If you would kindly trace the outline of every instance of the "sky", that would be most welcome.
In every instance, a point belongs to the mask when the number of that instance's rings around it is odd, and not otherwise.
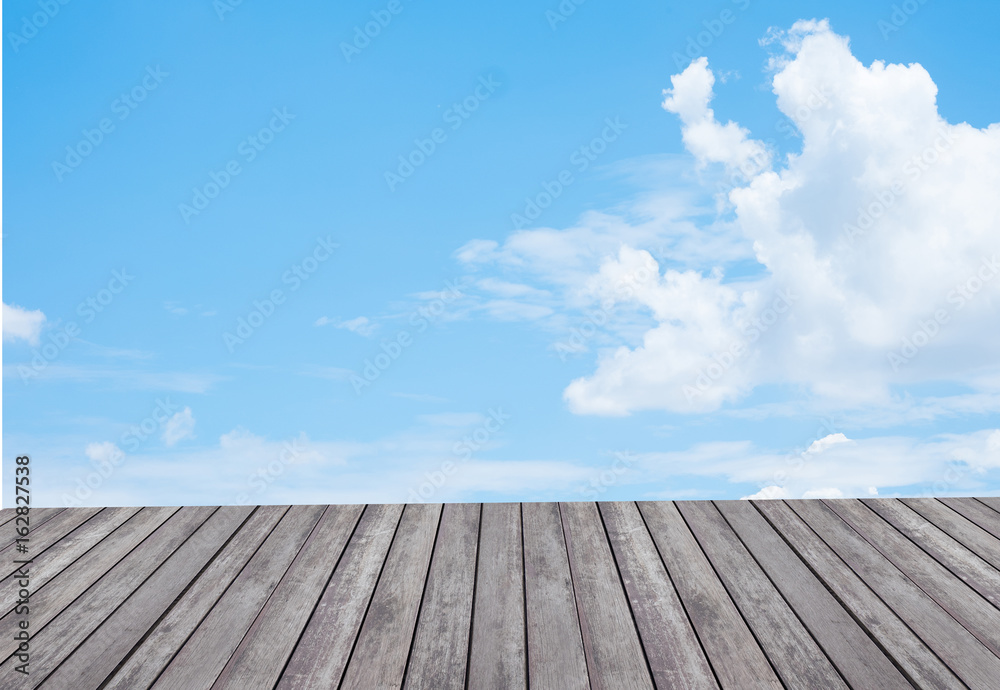
[[[24,0],[3,4],[3,501],[13,505],[14,457],[30,455],[33,505],[153,505],[1000,495],[1000,198],[1000,81],[994,37],[1000,6],[989,3],[722,0],[694,3],[517,0],[497,6],[393,0],[343,4],[189,0],[96,5],[65,0]]]

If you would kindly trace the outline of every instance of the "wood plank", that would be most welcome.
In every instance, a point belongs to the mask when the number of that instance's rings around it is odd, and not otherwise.
[[[520,506],[516,503],[486,503],[482,508],[479,554],[474,605],[468,684],[469,688],[525,688],[527,683],[522,536]]]
[[[212,689],[233,688],[243,690],[273,688],[322,593],[364,509],[361,505],[330,506],[300,551],[215,683]]]
[[[979,497],[969,500],[975,500],[990,508],[999,514],[1000,514],[1000,497],[996,496],[990,497]]]
[[[277,685],[280,689],[335,688],[339,685],[398,525],[403,509],[402,505],[368,505],[350,542],[286,667]]]
[[[708,661],[635,502],[601,502],[599,506],[604,521],[656,687],[683,689],[714,689],[719,687]]]
[[[28,515],[28,529],[29,539],[33,539],[35,531],[39,529],[49,520],[66,510],[66,508],[31,508]],[[3,525],[3,537],[0,543],[0,556],[5,559],[9,557],[8,553],[14,546],[18,537],[16,529],[25,526],[13,520]],[[16,508],[14,508],[14,518],[21,517],[16,515]]]
[[[219,508],[178,549],[168,556],[149,578],[125,600],[123,604],[101,622],[99,626],[44,682],[54,687],[77,688],[97,688],[118,666],[180,596],[242,525],[253,509],[245,506],[228,506]]]
[[[933,524],[995,567],[1000,569],[1000,540],[967,518],[936,499],[928,498],[918,498],[914,499],[900,499],[903,503]]]
[[[1000,607],[1000,572],[981,558],[897,499],[867,499],[862,502],[931,556],[984,598]]]
[[[67,607],[179,510],[175,507],[144,508],[115,531],[113,539],[106,539],[56,576],[45,585],[31,594],[31,626],[38,631]],[[12,639],[18,622],[15,616],[9,614],[0,619],[0,660],[6,659],[17,649]]]
[[[767,688],[782,688],[781,683],[713,569],[673,502],[639,502],[638,505],[653,539],[704,648],[721,686],[726,689]]]
[[[974,688],[992,688],[993,678],[1000,677],[1000,661],[977,638],[950,615],[828,506],[821,502],[796,501],[788,503],[798,515],[888,604],[967,685]]]
[[[848,688],[838,672],[714,505],[708,501],[682,501],[676,506],[701,546],[782,681],[789,687]]]
[[[372,688],[401,688],[441,516],[441,504],[410,504],[405,507],[398,529],[346,670],[341,687],[347,690],[368,690]]]
[[[168,665],[152,687],[162,690],[192,690],[210,688],[228,661],[324,512],[327,506],[292,506],[234,582]]]
[[[135,648],[122,666],[109,681],[103,690],[131,690],[135,688],[149,688],[192,633],[228,588],[287,511],[289,506],[260,506],[210,565],[170,610],[139,646]]]
[[[478,548],[481,505],[476,503],[445,504],[442,517],[406,674],[405,687],[409,690],[459,690],[465,688]]]
[[[62,510],[38,527],[33,525],[29,533],[28,557],[38,561],[49,547],[57,543],[82,524],[100,512],[102,508],[77,508]],[[24,558],[24,555],[18,555],[16,550],[12,548],[0,554],[0,562],[9,563],[7,559]],[[5,575],[13,572],[17,568],[10,568]]]
[[[852,688],[877,687],[883,690],[902,690],[913,686],[867,633],[749,501],[717,501],[716,506],[756,560]]]
[[[1000,514],[991,508],[989,504],[973,499],[967,499],[943,497],[938,500],[980,527],[996,538],[1000,538]]]
[[[140,508],[106,508],[35,558],[30,570],[31,588],[36,592],[48,582],[137,513]],[[17,589],[12,587],[12,581],[15,577],[16,570],[0,581],[0,612],[5,614],[13,609],[18,596]]]
[[[592,688],[625,689],[653,688],[652,679],[631,613],[597,505],[588,503],[560,503],[565,536],[591,685]]]
[[[132,551],[32,638],[31,669],[33,680],[45,678],[145,582],[147,578],[197,530],[218,509],[208,506],[182,508],[177,511],[151,535]],[[0,677],[12,672],[17,659],[11,658],[0,667]]]
[[[559,505],[555,503],[523,503],[522,507],[526,609],[526,625],[529,687],[560,689],[586,689],[590,686],[567,550],[563,532]]]

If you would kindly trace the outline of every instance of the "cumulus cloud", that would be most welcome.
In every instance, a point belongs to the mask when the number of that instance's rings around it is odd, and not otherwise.
[[[10,341],[23,340],[34,346],[38,345],[42,326],[45,322],[46,318],[43,312],[39,310],[27,310],[17,306],[2,303],[3,341]]]
[[[164,425],[163,431],[161,435],[161,439],[165,445],[169,447],[174,445],[180,441],[186,439],[193,438],[195,422],[192,411],[190,407],[185,407],[182,411],[175,413]]]

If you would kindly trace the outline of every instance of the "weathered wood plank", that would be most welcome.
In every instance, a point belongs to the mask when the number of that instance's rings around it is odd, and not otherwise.
[[[513,690],[526,687],[527,672],[523,578],[523,556],[520,505],[515,503],[487,503],[482,506],[481,531],[474,608],[468,683],[470,688],[503,688]]]
[[[285,669],[277,685],[281,689],[337,688],[340,682],[398,525],[403,509],[402,505],[369,505],[365,509],[358,526]]]
[[[847,688],[842,678],[774,586],[713,504],[707,501],[682,501],[676,506],[684,518],[766,654],[785,685],[791,687]]]
[[[590,680],[592,688],[623,689],[653,688],[653,684],[642,646],[631,613],[597,505],[589,503],[560,503],[564,530]]]
[[[34,558],[30,573],[32,591],[37,591],[54,577],[138,512],[139,508],[106,508],[59,541]],[[0,612],[5,614],[13,609],[18,596],[17,589],[12,587],[12,582],[15,577],[15,571],[0,581]]]
[[[169,662],[250,560],[278,522],[288,510],[288,506],[260,506],[188,590],[175,604],[139,646],[135,648],[125,662],[109,681],[103,690],[132,690],[136,688],[149,688]]]
[[[529,687],[580,689],[590,688],[577,608],[559,507],[558,503],[525,503],[522,504]]]
[[[1000,606],[1000,572],[981,558],[904,504],[895,499],[864,499],[863,503],[930,555],[978,593],[996,606]]]
[[[273,688],[301,633],[321,595],[360,517],[363,505],[348,506],[330,506],[295,558],[282,579],[212,687],[216,690],[233,687],[238,690],[267,689]]]
[[[1000,540],[961,514],[936,499],[924,498],[909,499],[903,498],[902,502],[934,525],[996,568],[1000,569]]]
[[[411,504],[406,506],[395,537],[341,685],[344,690],[367,690],[371,688],[401,688],[439,525],[442,505],[438,504]]]
[[[716,506],[768,576],[809,630],[852,688],[876,687],[882,690],[902,690],[913,686],[858,623],[749,501],[717,501]]]
[[[143,508],[114,532],[114,538],[104,540],[32,594],[31,603],[32,626],[37,632],[59,614],[179,510],[175,507],[165,508]],[[17,623],[15,616],[8,614],[0,622],[0,660],[8,658],[17,647],[13,642],[13,636]]]
[[[63,539],[74,530],[101,511],[101,508],[79,508],[71,510],[67,509],[55,514],[39,526],[31,525],[28,556],[38,561],[49,547]],[[0,553],[0,562],[5,563],[4,569],[8,567],[9,559],[22,558],[16,554],[16,550],[12,548]],[[12,568],[6,572],[14,572]]]
[[[996,496],[992,496],[990,497],[979,497],[969,500],[975,500],[992,509],[1000,515],[1000,497]]]
[[[992,687],[994,678],[1000,677],[1000,661],[985,646],[828,506],[821,502],[797,501],[788,503],[802,519],[891,607],[969,687],[986,689]]]
[[[672,502],[639,502],[638,505],[660,554],[702,643],[721,686],[727,689],[741,690],[749,688],[782,688],[781,682],[754,638],[729,595],[718,579],[708,560]]]
[[[439,530],[405,679],[405,687],[409,690],[459,690],[465,688],[478,546],[481,505],[474,503],[461,504],[448,504],[444,506]]]
[[[194,690],[210,688],[228,661],[324,512],[327,506],[292,506],[234,582],[168,665],[153,686],[159,690]]]
[[[110,675],[241,526],[252,511],[251,507],[227,506],[216,511],[191,536],[163,561],[161,566],[109,616],[103,620],[94,632],[61,663],[44,682],[53,687],[78,688],[96,688]]]
[[[719,686],[654,543],[634,502],[601,502],[600,508],[656,687],[662,689],[715,689]]]
[[[29,539],[33,540],[36,530],[40,529],[48,521],[66,510],[65,508],[31,508],[27,516]],[[3,526],[3,537],[0,543],[0,557],[5,559],[10,557],[8,552],[12,549],[18,538],[17,529],[23,527],[23,521],[20,525],[14,518],[26,516],[17,516],[16,509],[9,509],[14,512],[11,520]]]
[[[64,660],[136,590],[172,554],[216,511],[215,507],[185,507],[177,511],[150,536],[105,574],[92,586],[33,637],[31,668],[33,682],[39,682],[47,676]],[[0,669],[0,678],[11,672],[12,660],[8,660]]]
[[[943,497],[938,500],[991,534],[996,538],[1000,538],[1000,514],[991,508],[989,504],[973,499]]]

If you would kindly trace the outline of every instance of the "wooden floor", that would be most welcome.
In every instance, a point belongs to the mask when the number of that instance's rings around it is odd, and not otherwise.
[[[5,576],[0,584],[0,688],[120,689],[279,688],[605,688],[617,690],[636,688],[1000,688],[1000,498],[767,501],[309,506],[33,509],[30,516],[29,613],[20,616],[15,533],[14,511],[0,511],[0,549]],[[18,672],[16,634],[25,619],[31,632],[28,677]]]

